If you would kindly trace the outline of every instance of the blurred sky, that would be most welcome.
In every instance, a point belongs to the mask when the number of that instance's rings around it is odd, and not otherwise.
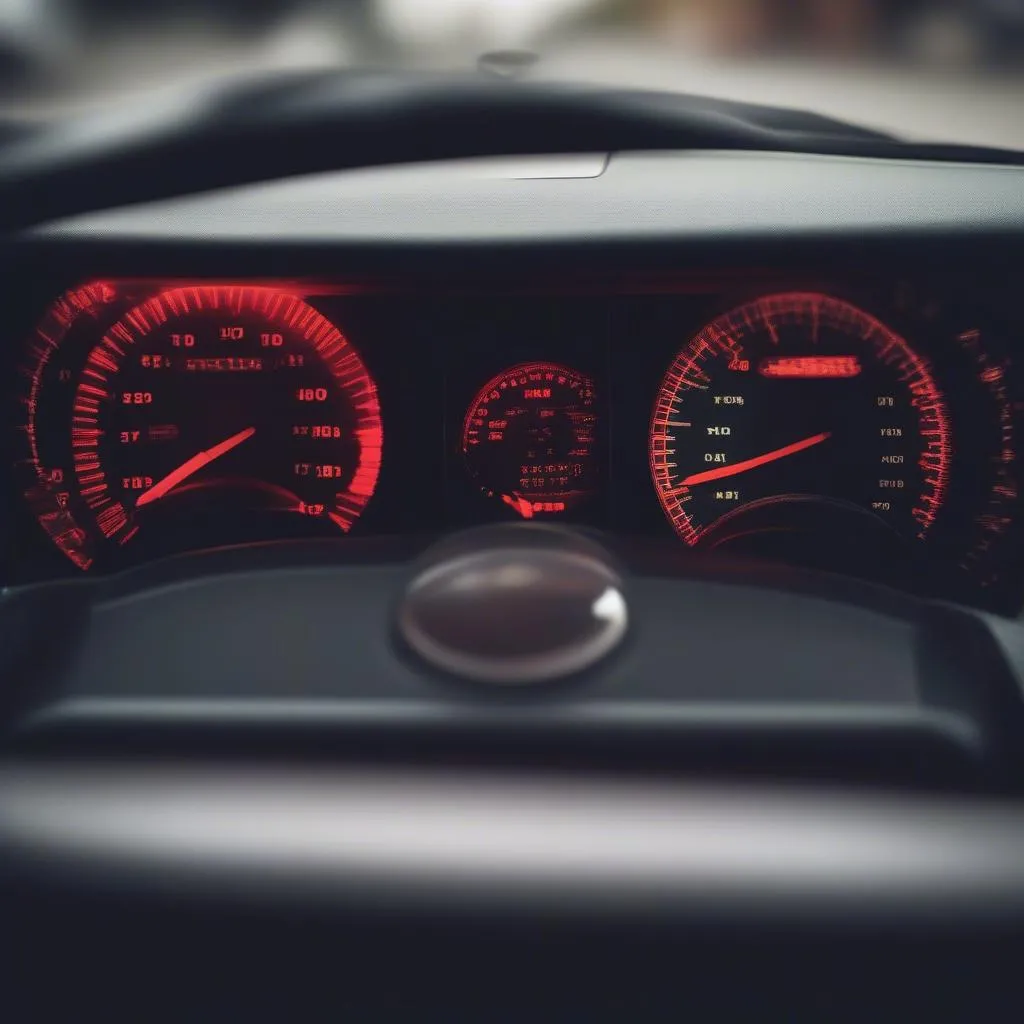
[[[299,67],[391,65],[472,69],[480,53],[497,48],[530,48],[541,55],[530,76],[665,89],[811,109],[915,138],[1024,147],[1024,0],[317,0],[0,0],[0,107],[23,113],[105,101],[106,97],[201,77]]]
[[[450,39],[476,34],[482,42],[500,46],[530,46],[540,34],[560,19],[575,13],[583,13],[598,6],[593,0],[379,0],[378,7],[383,21],[395,35],[413,46],[443,45]]]

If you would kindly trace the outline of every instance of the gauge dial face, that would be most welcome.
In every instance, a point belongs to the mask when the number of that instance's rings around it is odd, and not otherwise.
[[[469,472],[486,495],[498,499],[524,518],[562,513],[589,497],[597,486],[598,470],[596,448],[597,419],[594,388],[590,378],[567,367],[547,362],[530,362],[509,368],[486,383],[476,396],[464,419],[462,446]]]
[[[70,445],[56,443],[41,426],[50,353],[41,350],[27,428],[38,482],[31,495],[40,520],[61,549],[82,568],[89,568],[97,551],[146,542],[162,552],[264,539],[278,535],[282,518],[291,517],[300,536],[349,530],[373,495],[381,462],[382,426],[376,387],[360,357],[338,328],[294,293],[272,287],[209,285],[163,290],[122,315],[88,351],[83,364],[69,383]]]
[[[727,529],[741,530],[745,514],[769,505],[806,509],[809,502],[858,510],[905,538],[924,538],[945,500],[951,457],[950,425],[945,401],[927,364],[904,339],[869,314],[840,299],[816,293],[788,293],[765,297],[728,312],[707,326],[681,350],[668,369],[658,391],[650,427],[649,450],[652,477],[664,512],[683,541],[693,546],[705,538],[712,544]],[[779,528],[777,509],[769,521]]]

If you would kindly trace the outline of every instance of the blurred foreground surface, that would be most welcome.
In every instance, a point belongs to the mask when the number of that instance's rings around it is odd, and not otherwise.
[[[142,5],[123,0],[0,0],[0,111],[15,115],[45,114],[196,79],[302,68],[373,66],[472,70],[481,54],[499,48],[529,49],[539,55],[528,76],[665,90],[812,110],[913,139],[1024,148],[1024,0],[573,0],[154,0]]]

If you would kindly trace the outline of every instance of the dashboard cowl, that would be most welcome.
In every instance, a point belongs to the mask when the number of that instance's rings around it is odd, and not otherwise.
[[[795,571],[686,559],[675,568],[665,556],[615,547],[635,625],[615,656],[559,684],[517,693],[480,687],[429,671],[398,642],[389,624],[417,562],[377,540],[361,550],[356,543],[307,547],[286,545],[178,559],[104,581],[48,584],[6,596],[6,615],[24,624],[24,649],[59,602],[76,602],[78,627],[58,663],[38,667],[18,687],[20,713],[8,718],[9,749],[36,752],[78,750],[88,754],[254,752],[389,762],[426,754],[454,764],[595,764],[823,779],[828,777],[974,787],[1010,784],[1016,771],[1021,699],[1003,636],[997,644],[985,618],[954,607],[919,602],[870,585],[839,580]]]

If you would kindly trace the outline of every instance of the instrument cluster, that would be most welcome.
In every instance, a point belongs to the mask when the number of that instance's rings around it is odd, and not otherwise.
[[[11,341],[19,372],[11,398],[13,548],[7,578],[18,583],[66,572],[107,573],[165,556],[218,547],[306,538],[437,532],[503,519],[564,521],[701,551],[720,551],[863,577],[922,593],[1016,613],[1023,597],[1019,442],[1024,406],[1023,325],[1011,302],[901,284],[845,285],[808,276],[744,275],[725,280],[697,280],[436,291],[395,284],[308,281],[103,279],[79,282],[36,311],[34,329]]]

